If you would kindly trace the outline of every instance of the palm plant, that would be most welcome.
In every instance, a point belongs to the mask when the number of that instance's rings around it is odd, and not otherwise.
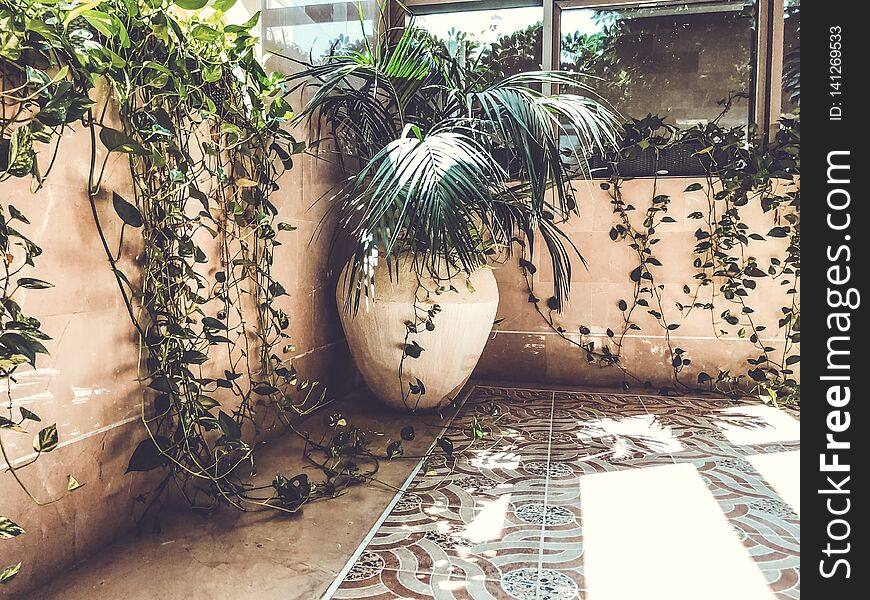
[[[470,273],[483,266],[494,251],[511,252],[512,244],[522,237],[531,258],[539,237],[552,259],[555,295],[559,305],[568,297],[571,274],[570,251],[583,258],[559,226],[578,207],[568,174],[594,148],[614,143],[618,124],[612,112],[590,94],[544,94],[544,86],[562,86],[573,91],[588,90],[581,75],[546,71],[527,72],[492,81],[477,63],[466,59],[468,53],[445,51],[445,46],[412,24],[400,31],[385,31],[375,43],[366,42],[362,50],[333,55],[320,64],[306,63],[301,71],[287,79],[293,88],[312,85],[311,98],[295,119],[311,121],[317,139],[332,139],[340,165],[347,176],[330,200],[338,213],[338,231],[350,232],[355,246],[347,273],[348,307],[357,308],[362,293],[368,294],[373,264],[379,257],[394,266],[399,255],[411,252],[417,265],[439,278],[439,264]],[[569,134],[578,141],[575,157],[565,156],[559,145],[559,134]],[[511,173],[498,159],[506,154],[511,157]]]

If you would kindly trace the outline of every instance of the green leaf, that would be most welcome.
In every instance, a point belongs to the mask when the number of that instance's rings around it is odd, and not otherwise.
[[[17,279],[18,286],[28,289],[45,289],[54,287],[54,285],[49,282],[40,279],[34,278],[25,277]]]
[[[76,490],[83,486],[76,478],[71,475],[68,475],[67,492],[71,492]]]
[[[3,570],[0,574],[0,584],[5,584],[13,578],[19,573],[22,566],[22,562],[18,562],[9,566]]]
[[[72,21],[83,13],[100,5],[105,0],[92,0],[92,1],[84,3],[69,11],[64,19],[63,24],[66,29]]]
[[[218,64],[213,65],[207,65],[203,66],[202,71],[202,78],[204,82],[208,83],[212,83],[221,80],[223,73],[222,65]]]
[[[209,329],[220,330],[226,330],[227,326],[219,320],[212,317],[204,317],[202,320],[203,326]]]
[[[19,431],[23,431],[20,426],[13,421],[5,417],[0,416],[0,429],[12,430]]]
[[[418,378],[416,378],[416,381],[412,383],[409,383],[409,390],[411,394],[418,395],[422,395],[426,393],[426,389],[424,383]]]
[[[190,35],[196,40],[208,43],[216,41],[220,36],[220,32],[213,28],[202,23],[198,23],[191,29]]]
[[[220,403],[213,398],[202,395],[197,396],[197,401],[203,409],[207,411],[211,409],[220,405]]]
[[[240,440],[242,432],[239,423],[228,414],[223,411],[219,411],[218,418],[218,424],[225,437],[232,440]]]
[[[310,496],[312,487],[306,474],[300,474],[290,480],[279,474],[273,480],[272,485],[275,489],[284,506],[288,508],[297,508],[303,504]]]
[[[167,464],[169,459],[161,452],[161,448],[165,450],[169,448],[171,444],[168,438],[161,436],[155,436],[153,440],[149,437],[140,442],[131,456],[125,473],[136,472],[146,472]]]
[[[25,533],[24,529],[6,517],[0,515],[0,539],[9,539]]]
[[[332,413],[324,419],[327,426],[333,428],[346,426],[347,422],[340,413]]]
[[[388,444],[386,451],[387,457],[390,460],[401,457],[404,453],[404,449],[402,445],[401,441],[394,441]]]
[[[41,418],[37,415],[28,409],[23,407],[19,407],[20,412],[23,420],[30,420],[36,422],[41,422]]]
[[[695,182],[686,187],[684,191],[687,192],[692,192],[697,191],[702,189],[702,185],[700,183],[696,182]]]
[[[53,424],[41,430],[34,439],[33,446],[34,450],[39,453],[47,453],[52,451],[57,447],[59,439],[56,424]]]
[[[774,227],[766,234],[770,237],[779,238],[783,238],[789,236],[789,229],[786,227]]]
[[[189,364],[203,364],[209,360],[209,356],[205,353],[193,350],[185,351],[182,355],[182,362]]]
[[[12,134],[9,140],[8,155],[5,159],[6,167],[6,172],[16,177],[24,177],[32,172],[35,164],[35,153],[32,146],[32,131],[30,126],[20,126]],[[0,159],[0,165],[4,161]]]
[[[103,127],[100,131],[99,137],[102,142],[109,152],[121,152],[146,156],[150,153],[141,145],[123,132],[107,127]]]
[[[199,10],[206,6],[209,0],[174,0],[174,4],[185,10]]]
[[[525,270],[530,274],[535,274],[537,269],[534,264],[527,260],[520,258],[519,263],[520,267]]]
[[[25,215],[20,212],[15,206],[10,204],[8,207],[10,214],[10,219],[14,220],[18,220],[26,224],[30,224],[30,222]]]
[[[257,11],[247,21],[240,25],[229,25],[224,28],[224,31],[228,33],[242,33],[247,32],[255,26],[259,20],[260,16],[260,11]]]
[[[122,198],[121,195],[116,192],[112,192],[112,206],[115,206],[115,211],[121,219],[125,223],[131,227],[142,227],[142,216],[137,208]]]
[[[179,389],[177,385],[174,381],[163,376],[154,376],[148,387],[160,392],[179,394]]]
[[[410,344],[406,344],[404,348],[404,354],[409,357],[415,359],[419,358],[424,350],[415,340]]]
[[[212,8],[217,11],[225,12],[229,9],[236,4],[237,0],[215,0],[212,5]]]
[[[120,22],[112,18],[109,14],[96,10],[88,10],[83,12],[81,16],[85,18],[88,23],[107,38],[112,39],[118,35],[120,30],[119,26]]]
[[[273,394],[277,393],[281,390],[270,384],[266,383],[261,383],[254,387],[253,391],[258,394],[267,396]]]
[[[454,446],[452,442],[448,438],[444,437],[440,437],[436,439],[436,443],[438,447],[442,449],[448,457],[452,457],[454,450]]]

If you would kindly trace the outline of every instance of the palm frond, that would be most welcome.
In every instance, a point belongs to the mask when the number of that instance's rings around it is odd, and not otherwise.
[[[395,265],[397,256],[412,252],[415,264],[435,272],[445,263],[469,273],[486,263],[487,242],[509,251],[516,234],[524,234],[533,253],[537,239],[552,259],[556,298],[562,306],[570,289],[572,254],[582,258],[559,224],[578,208],[569,174],[594,149],[614,144],[620,124],[613,110],[592,93],[581,74],[544,71],[520,73],[488,85],[462,53],[447,54],[424,32],[410,25],[398,36],[386,33],[374,44],[366,44],[362,51],[333,56],[287,79],[292,86],[310,85],[316,89],[297,118],[326,123],[338,146],[358,160],[331,199],[339,214],[338,229],[352,236],[354,247],[347,279],[349,309],[358,307],[361,296],[369,294],[374,265],[381,259]],[[579,151],[570,161],[560,146],[560,135],[577,138]],[[510,175],[498,160],[505,151],[515,158]],[[551,95],[542,93],[545,85],[557,86],[570,93]]]

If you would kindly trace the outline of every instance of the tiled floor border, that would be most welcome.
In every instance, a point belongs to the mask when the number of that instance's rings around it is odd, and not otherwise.
[[[540,585],[541,576],[543,572],[544,556],[544,541],[546,537],[547,529],[547,521],[546,516],[548,511],[549,501],[549,491],[551,476],[550,471],[550,467],[552,463],[552,441],[554,420],[555,404],[555,390],[551,394],[550,405],[549,430],[547,450],[546,472],[544,488],[543,503],[543,514],[545,515],[542,521],[539,539],[538,559],[537,563],[538,575],[538,585]]]
[[[675,394],[670,396],[648,391],[629,392],[621,391],[606,387],[585,387],[581,389],[569,386],[560,387],[556,385],[546,384],[534,384],[538,386],[531,388],[532,384],[522,382],[490,381],[477,381],[472,388],[508,388],[513,390],[564,393],[591,394],[599,394],[622,397],[657,398],[664,398],[698,400],[705,400],[734,401],[725,395],[712,393],[706,396],[696,395]]]
[[[414,480],[436,444],[438,438],[442,437],[455,418],[462,410],[466,401],[477,387],[487,387],[474,382],[469,382],[459,395],[460,399],[449,418],[422,457],[413,468],[392,499],[378,518],[344,566],[319,600],[330,600],[344,581],[349,572],[372,540],[380,528],[392,512],[398,502]]]

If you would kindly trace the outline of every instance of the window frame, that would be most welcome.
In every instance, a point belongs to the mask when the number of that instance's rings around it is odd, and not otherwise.
[[[754,66],[750,83],[750,118],[765,144],[774,138],[779,125],[782,96],[783,46],[784,32],[784,0],[757,0],[756,38],[753,50]],[[605,8],[637,6],[650,7],[680,4],[709,4],[716,0],[512,0],[508,2],[493,0],[402,0],[402,4],[411,12],[417,11],[421,14],[459,10],[487,9],[526,6],[543,6],[543,26],[545,34],[543,38],[542,68],[548,71],[558,67],[561,48],[561,14],[563,10],[581,8]],[[547,94],[557,92],[550,85],[544,90]],[[396,0],[389,0],[394,7],[400,3]]]

